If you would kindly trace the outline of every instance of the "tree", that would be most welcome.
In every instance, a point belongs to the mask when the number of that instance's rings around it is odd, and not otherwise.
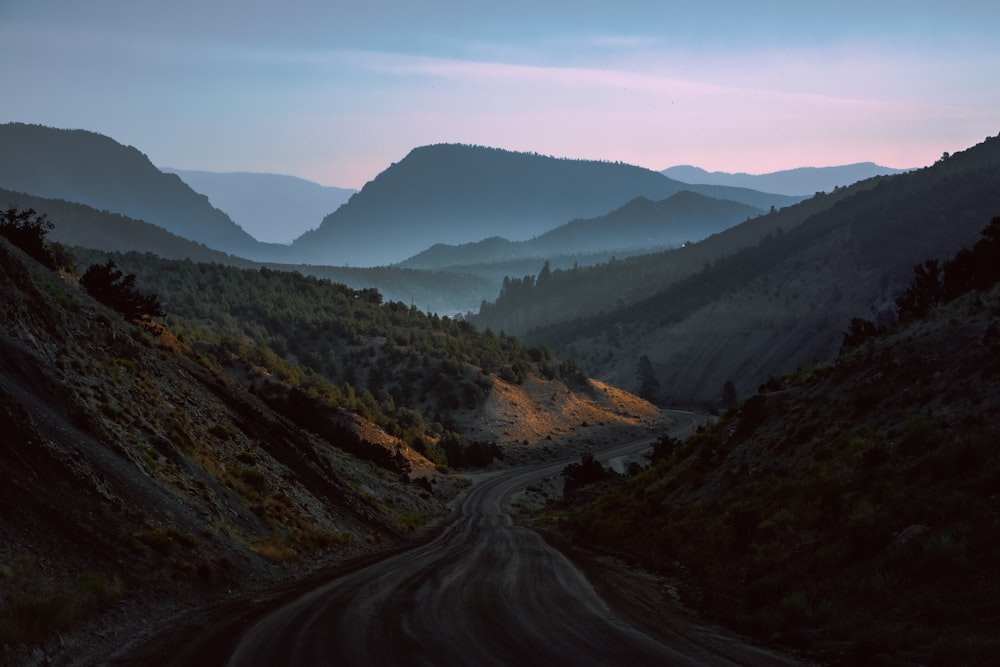
[[[920,318],[926,315],[930,308],[942,302],[943,292],[941,278],[941,268],[937,259],[930,259],[914,267],[915,276],[913,280],[903,293],[895,299],[900,318],[907,313]]]
[[[722,402],[724,407],[728,409],[733,407],[736,403],[738,398],[735,386],[732,380],[728,380],[724,385],[722,392]]]
[[[636,372],[639,380],[639,388],[638,393],[640,397],[649,400],[653,400],[660,386],[650,359],[645,353],[638,359]]]
[[[56,260],[50,252],[45,240],[48,233],[55,226],[47,218],[46,214],[39,214],[32,208],[22,211],[14,207],[10,207],[0,214],[0,233],[34,259],[52,270],[58,268]]]
[[[540,286],[549,281],[551,277],[551,272],[550,263],[547,259],[543,265],[537,277],[536,284]]]
[[[595,458],[592,453],[581,454],[581,462],[567,465],[561,473],[564,478],[564,494],[570,496],[583,487],[610,478],[613,473],[602,466]]]
[[[883,330],[873,322],[863,318],[855,317],[851,321],[847,332],[844,333],[842,344],[842,350],[858,347],[868,339],[880,335]]]
[[[94,298],[121,313],[130,320],[147,321],[153,317],[163,316],[163,311],[156,296],[142,293],[135,286],[136,274],[124,275],[110,258],[104,265],[95,264],[90,266],[79,281]]]

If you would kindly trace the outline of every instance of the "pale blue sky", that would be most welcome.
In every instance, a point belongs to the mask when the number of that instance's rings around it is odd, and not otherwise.
[[[799,166],[821,166],[871,160],[893,167],[921,166],[1000,132],[1000,8],[996,2],[784,2],[504,1],[358,2],[210,0],[0,0],[0,120],[94,130],[141,149],[159,166],[220,171],[266,171],[291,174],[329,185],[357,188],[416,146],[440,142],[464,142],[568,157],[619,160],[656,169],[687,162],[711,170],[763,172]]]

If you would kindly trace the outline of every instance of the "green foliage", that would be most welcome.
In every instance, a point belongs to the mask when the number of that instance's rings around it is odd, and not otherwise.
[[[94,264],[90,266],[79,281],[95,299],[118,311],[130,320],[147,321],[154,317],[159,317],[164,315],[156,296],[140,292],[135,286],[136,278],[135,274],[124,275],[117,267],[114,261],[110,259],[103,265]]]
[[[914,267],[914,278],[904,291],[895,299],[900,319],[910,317],[923,318],[935,306],[952,301],[969,292],[987,290],[1000,281],[1000,217],[994,217],[988,226],[981,231],[981,239],[975,243],[971,250],[965,249],[960,251],[950,260],[941,265],[938,259],[930,259]]]
[[[0,234],[37,261],[51,269],[57,269],[67,264],[72,265],[72,258],[68,257],[64,247],[60,246],[54,251],[46,241],[47,234],[55,227],[45,214],[39,214],[32,207],[22,211],[12,206],[0,213]]]
[[[533,373],[573,383],[586,377],[575,363],[556,360],[546,348],[528,349],[511,336],[478,331],[467,321],[422,312],[412,305],[384,300],[376,289],[359,290],[324,279],[271,269],[247,270],[220,265],[166,260],[146,254],[127,253],[110,260],[153,288],[172,308],[166,324],[189,340],[201,340],[218,346],[219,363],[225,365],[229,353],[249,359],[328,407],[342,407],[370,419],[391,434],[415,446],[419,437],[430,443],[423,417],[479,406],[497,377],[517,384]],[[107,262],[104,254],[79,249],[78,256]],[[485,449],[471,459],[488,458]],[[322,433],[327,427],[313,424]]]
[[[867,340],[881,334],[884,330],[869,320],[862,318],[856,317],[851,320],[847,333],[845,332],[842,343],[842,351],[858,347]]]
[[[564,495],[573,496],[577,491],[586,486],[609,479],[614,473],[606,469],[594,458],[593,453],[582,454],[580,462],[567,465],[561,473],[564,478]]]
[[[453,431],[445,431],[438,442],[438,447],[444,452],[450,467],[459,468],[469,467],[474,468],[481,468],[487,466],[495,459],[502,460],[504,455],[495,443],[486,443],[470,440]]]
[[[727,380],[723,387],[722,394],[722,404],[724,408],[729,409],[734,408],[737,402],[738,396],[734,383],[730,380]]]
[[[870,342],[865,354],[845,354],[835,366],[813,366],[779,379],[682,443],[665,438],[654,447],[650,468],[630,477],[611,477],[588,493],[572,493],[559,508],[573,536],[652,568],[676,575],[675,562],[698,593],[705,612],[764,637],[793,634],[814,650],[826,641],[854,643],[860,655],[925,646],[931,636],[946,647],[967,633],[969,664],[989,664],[986,636],[1000,617],[992,589],[982,583],[996,580],[1000,546],[995,530],[995,500],[1000,489],[1000,427],[995,377],[980,371],[996,355],[992,343],[980,344],[996,323],[997,287],[948,306],[945,312],[928,311],[931,322],[899,327]]]
[[[123,591],[122,581],[95,571],[84,571],[74,578],[47,585],[30,559],[22,557],[0,571],[0,580],[6,593],[0,601],[0,645],[34,644],[41,643],[58,633],[67,631],[83,620],[119,601]]]
[[[648,355],[644,354],[639,357],[636,368],[636,373],[639,380],[639,386],[638,395],[648,400],[654,400],[660,385],[651,362]]]

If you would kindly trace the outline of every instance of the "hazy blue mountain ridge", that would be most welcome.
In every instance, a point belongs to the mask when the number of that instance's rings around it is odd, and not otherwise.
[[[344,205],[326,217],[318,229],[303,234],[291,246],[308,261],[332,264],[370,265],[398,262],[430,247],[435,240],[453,244],[475,242],[497,236],[516,241],[531,239],[571,220],[603,215],[640,196],[659,201],[688,188],[710,196],[738,201],[760,208],[789,205],[797,199],[747,190],[714,186],[685,187],[652,170],[620,163],[564,159],[468,145],[442,144],[417,148],[369,182]]]
[[[607,249],[676,246],[691,241],[697,241],[762,213],[762,209],[734,201],[722,200],[685,190],[664,200],[653,201],[645,197],[637,197],[622,207],[600,217],[584,220],[575,220],[532,239],[530,244],[547,253],[558,252],[562,247],[574,252],[594,252]]]
[[[912,278],[914,265],[928,259],[948,257],[976,240],[980,232],[1000,210],[1000,138],[995,137],[924,169],[869,181],[803,202],[800,206],[832,201],[794,227],[773,228],[756,244],[707,263],[655,294],[639,301],[623,300],[620,308],[598,312],[604,304],[591,297],[589,314],[533,333],[527,339],[583,361],[589,373],[623,388],[635,388],[637,360],[645,354],[653,364],[662,401],[713,401],[729,379],[741,393],[750,393],[770,376],[789,372],[802,365],[831,360],[852,317],[864,316],[877,320],[893,309],[893,298]],[[591,294],[599,286],[630,296],[635,288],[617,264],[565,274],[553,271],[546,281],[527,285],[512,283],[500,311],[474,318],[481,327],[498,314],[526,332],[536,320],[582,293]],[[674,253],[681,257],[732,233],[765,228],[771,218],[791,217],[799,207],[789,207]],[[663,253],[661,263],[670,264],[673,253]]]
[[[260,242],[288,244],[303,233],[318,226],[323,218],[348,200],[355,190],[321,185],[311,181],[287,175],[266,173],[230,172],[226,173],[168,168],[162,168],[164,172],[176,174],[195,191],[204,194],[214,206],[225,212],[238,224]]]
[[[156,225],[74,202],[51,199],[0,189],[0,204],[24,209],[31,208],[45,214],[54,226],[47,238],[71,248],[79,263],[88,261],[86,249],[117,253],[150,253],[166,259],[183,259],[204,263],[214,263],[242,268],[267,268],[276,270],[293,271],[342,283],[354,289],[376,288],[389,300],[417,304],[426,311],[449,315],[474,309],[481,303],[484,294],[496,293],[502,277],[490,279],[461,272],[419,271],[393,267],[333,267],[272,262],[258,262],[222,252],[174,234]]]
[[[83,130],[64,130],[18,123],[0,124],[0,187],[41,197],[78,202],[102,210],[107,210],[155,224],[175,234],[223,251],[249,256],[260,255],[261,245],[220,210],[213,207],[205,196],[195,192],[176,175],[162,173],[137,148],[124,146],[106,136]]]
[[[829,192],[838,187],[843,187],[876,176],[898,174],[908,170],[890,168],[870,162],[826,167],[804,167],[761,174],[712,172],[690,165],[679,165],[665,169],[660,172],[668,177],[685,183],[719,185],[742,187],[788,195],[808,195],[818,192]]]
[[[77,202],[155,224],[174,234],[224,252],[259,261],[355,266],[376,266],[397,262],[438,243],[466,243],[500,235],[516,241],[532,238],[572,220],[603,215],[640,196],[659,201],[687,188],[712,197],[739,201],[761,209],[796,202],[795,198],[721,186],[683,186],[651,170],[619,163],[562,159],[475,146],[439,145],[416,148],[400,162],[389,167],[324,218],[317,229],[306,232],[290,245],[260,242],[178,177],[159,171],[141,151],[94,132],[12,123],[0,126],[0,188],[46,198]],[[296,209],[295,196],[278,203],[278,213],[260,211],[266,217],[280,216],[272,224],[285,226]]]
[[[736,202],[719,200],[688,191],[682,191],[662,201],[652,201],[644,197],[638,197],[608,214],[593,218],[574,220],[526,241],[511,241],[498,237],[492,237],[478,242],[453,246],[440,243],[399,264],[411,268],[444,268],[452,266],[466,267],[478,263],[494,263],[533,258],[543,261],[568,256],[579,256],[578,264],[588,265],[607,260],[609,252],[624,257],[678,246],[686,242],[700,240],[762,213],[761,209]]]

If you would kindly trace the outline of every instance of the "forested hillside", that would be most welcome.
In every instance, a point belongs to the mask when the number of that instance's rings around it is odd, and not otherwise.
[[[850,319],[859,313],[874,319],[891,310],[892,294],[907,282],[913,264],[967,245],[1000,208],[1000,140],[995,137],[922,170],[862,183],[748,222],[701,243],[651,258],[635,258],[602,268],[572,272],[552,272],[548,280],[510,280],[495,307],[485,306],[475,323],[520,333],[573,307],[581,319],[534,331],[526,339],[581,361],[588,373],[632,390],[639,386],[638,361],[644,354],[651,362],[661,400],[717,402],[723,385],[731,379],[742,392],[803,364],[832,359]],[[708,257],[711,248],[740,233],[752,247]],[[666,272],[675,282],[649,289]]]
[[[200,341],[195,348],[142,316],[137,324],[90,296],[72,274],[45,267],[6,239],[14,240],[48,263],[43,247],[29,242],[44,233],[44,219],[5,213],[0,236],[0,464],[0,663],[28,664],[58,653],[65,664],[80,659],[79,649],[107,645],[97,653],[104,658],[123,644],[122,635],[137,639],[152,630],[149,619],[176,613],[180,605],[241,596],[338,560],[410,539],[415,530],[447,514],[451,483],[410,446],[362,417],[364,398],[338,397],[332,386],[271,355],[238,357],[239,348]],[[124,303],[115,297],[136,288],[133,281],[116,279],[111,294],[95,292],[117,309]],[[84,634],[72,633],[99,617],[107,620]],[[307,406],[309,420],[295,418]]]
[[[731,406],[718,422],[682,443],[665,437],[654,450],[652,467],[630,478],[592,470],[593,486],[571,486],[566,501],[550,510],[572,536],[619,554],[631,563],[672,575],[690,605],[741,630],[802,650],[832,664],[993,664],[1000,646],[995,630],[1000,620],[1000,543],[996,531],[1000,510],[1000,226],[996,217],[973,248],[921,264],[911,282],[895,299],[899,319],[886,329],[857,318],[835,363],[802,368],[792,375],[775,378]]]
[[[572,363],[558,362],[543,348],[529,350],[512,337],[476,331],[471,325],[383,299],[376,289],[357,289],[291,272],[162,259],[146,253],[107,254],[79,249],[73,254],[47,238],[53,223],[37,211],[12,207],[0,212],[0,420],[7,436],[0,443],[0,621],[0,660],[16,664],[51,658],[65,663],[82,645],[104,657],[122,646],[120,632],[138,636],[153,629],[143,619],[161,620],[186,605],[230,604],[357,555],[402,545],[442,519],[463,482],[450,474],[453,469],[486,466],[505,456],[501,445],[550,448],[570,441],[590,420],[643,429],[660,418],[654,406],[588,380]]]
[[[482,402],[496,378],[518,384],[531,374],[578,384],[584,379],[574,364],[556,361],[545,348],[528,349],[510,335],[479,332],[469,323],[420,311],[415,305],[385,300],[377,290],[354,288],[298,273],[266,269],[246,270],[220,265],[164,260],[148,254],[129,253],[109,256],[122,270],[136,275],[139,283],[159,295],[171,330],[186,338],[231,346],[245,356],[273,355],[300,364],[340,388],[340,394],[360,396],[368,416],[397,436],[408,430],[408,441],[419,449],[424,448],[428,429],[435,421],[437,431],[458,429],[450,414],[461,409],[474,409]],[[77,259],[83,263],[103,263],[109,255],[76,249]],[[393,425],[397,421],[412,422],[415,430]]]
[[[551,279],[539,284],[535,274],[511,274],[495,301],[482,304],[480,311],[470,317],[477,325],[520,335],[539,327],[611,311],[646,298],[677,282],[697,273],[721,258],[759,244],[764,238],[772,238],[801,224],[815,213],[826,210],[852,193],[875,187],[878,181],[869,180],[827,195],[818,195],[795,205],[746,220],[699,242],[692,243],[678,249],[601,263],[591,266],[579,265],[552,271]]]

